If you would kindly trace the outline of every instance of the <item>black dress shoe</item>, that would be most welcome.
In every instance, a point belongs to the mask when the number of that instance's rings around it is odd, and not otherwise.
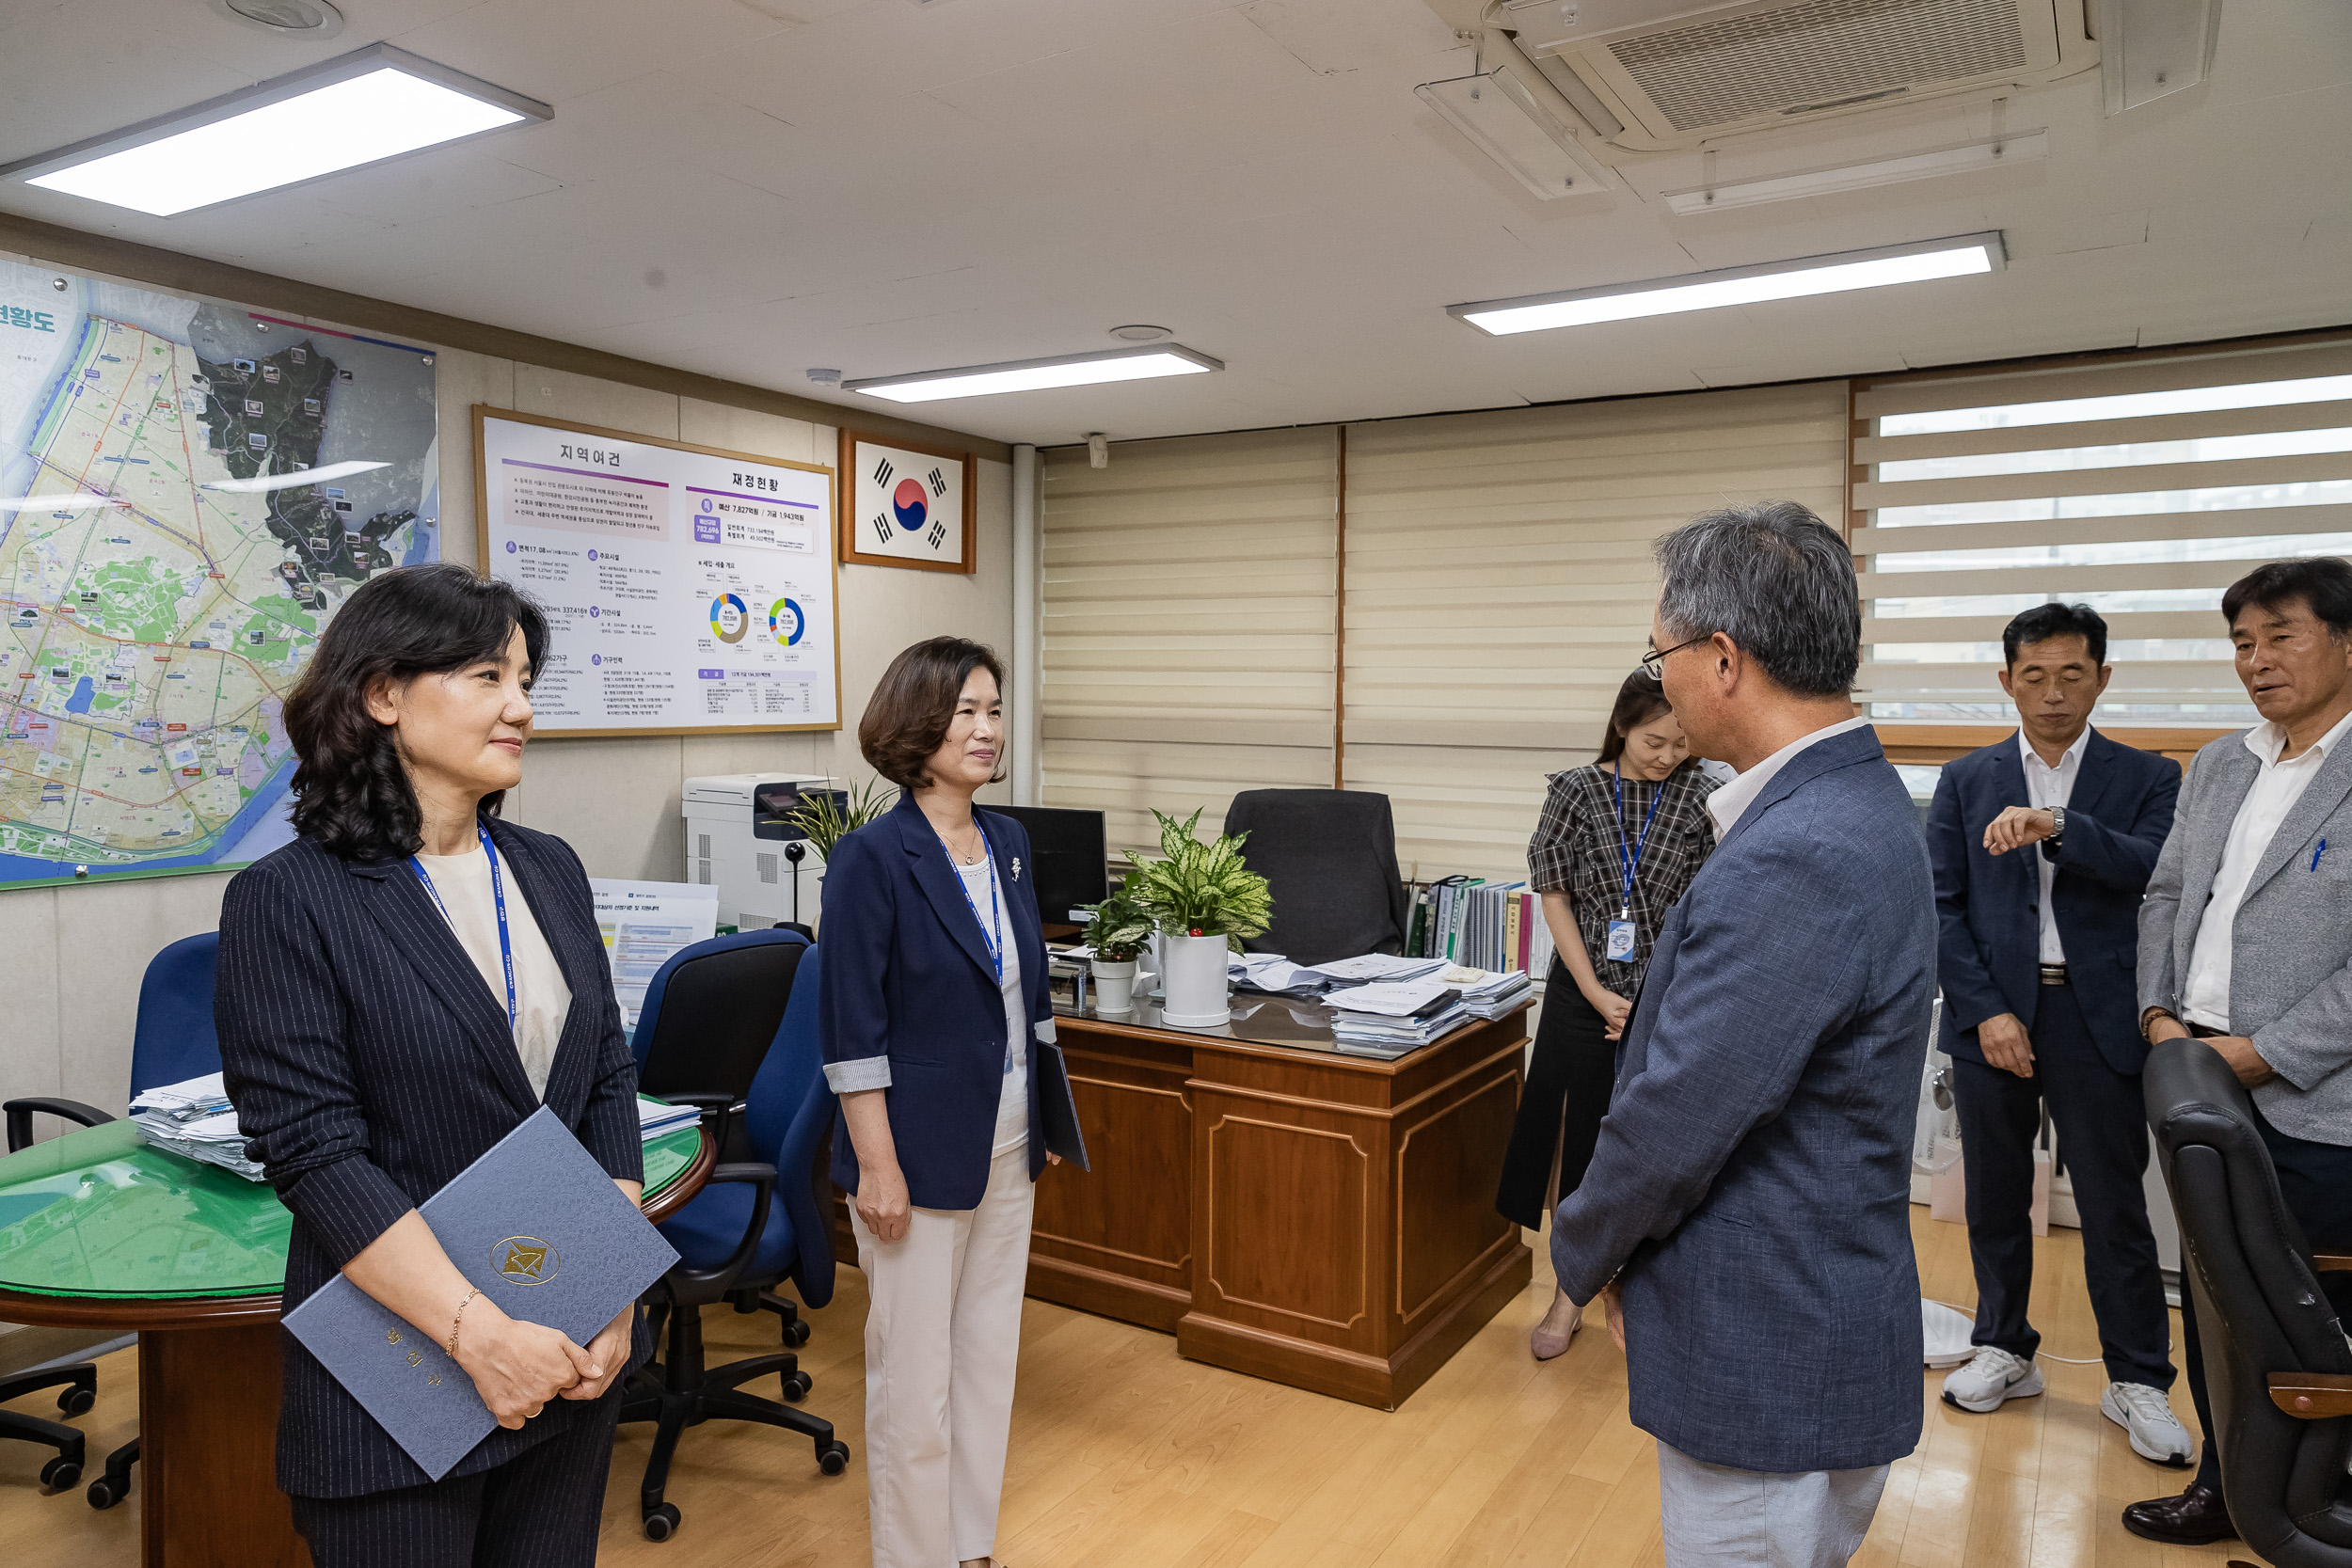
[[[2238,1538],[2219,1489],[2193,1483],[2181,1495],[2130,1504],[2122,1512],[2122,1522],[2127,1530],[2138,1536],[2162,1543],[2191,1545],[2210,1544]]]

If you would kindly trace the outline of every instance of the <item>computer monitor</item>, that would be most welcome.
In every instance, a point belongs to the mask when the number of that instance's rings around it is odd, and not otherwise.
[[[1072,913],[1074,906],[1098,904],[1108,895],[1104,813],[1095,810],[988,805],[982,808],[1011,817],[1023,824],[1030,839],[1035,890],[1043,924],[1048,927],[1083,924],[1085,916]]]

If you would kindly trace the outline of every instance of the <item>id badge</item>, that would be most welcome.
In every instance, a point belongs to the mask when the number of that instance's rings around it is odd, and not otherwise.
[[[1629,960],[1634,953],[1636,935],[1635,923],[1629,919],[1618,919],[1608,922],[1605,955],[1608,959],[1620,961]]]

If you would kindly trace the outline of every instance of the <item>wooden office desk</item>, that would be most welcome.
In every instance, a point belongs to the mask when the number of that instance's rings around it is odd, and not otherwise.
[[[1168,1028],[1148,1001],[1125,1018],[1061,1011],[1057,1019],[1093,1170],[1050,1167],[1039,1183],[1027,1290],[1036,1297],[1174,1334],[1182,1355],[1376,1407],[1395,1408],[1531,1280],[1532,1254],[1493,1203],[1522,1079],[1526,1009],[1468,1026],[1396,1062],[1337,1053],[1320,1005],[1236,995],[1232,1024],[1211,1031]]]

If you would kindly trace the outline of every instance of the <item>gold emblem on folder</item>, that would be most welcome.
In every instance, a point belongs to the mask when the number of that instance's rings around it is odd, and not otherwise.
[[[543,1284],[555,1277],[560,1268],[560,1252],[548,1242],[532,1236],[513,1236],[498,1242],[491,1251],[494,1264],[502,1277],[512,1283],[528,1286]]]

